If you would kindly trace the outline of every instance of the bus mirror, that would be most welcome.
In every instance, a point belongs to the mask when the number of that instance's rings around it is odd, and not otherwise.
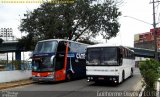
[[[50,60],[51,64],[53,64],[53,61],[55,57],[55,55],[54,55],[50,57],[52,58]]]

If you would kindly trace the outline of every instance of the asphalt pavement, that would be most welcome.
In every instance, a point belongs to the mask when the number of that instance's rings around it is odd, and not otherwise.
[[[138,68],[137,67],[135,71],[133,77],[128,79],[124,82],[118,85],[115,85],[111,83],[103,83],[97,84],[93,82],[87,82],[86,79],[76,80],[68,82],[49,83],[36,83],[28,85],[22,86],[6,89],[1,92],[2,95],[0,96],[5,97],[37,97],[35,96],[40,97],[138,97],[138,95],[142,87],[141,79],[142,79]],[[6,96],[9,95],[11,96]]]

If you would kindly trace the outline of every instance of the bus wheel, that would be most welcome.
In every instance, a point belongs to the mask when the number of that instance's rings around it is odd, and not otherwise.
[[[133,77],[133,69],[131,67],[131,72],[130,77]]]
[[[68,73],[66,76],[66,80],[69,81],[73,80],[72,79],[72,73]]]
[[[122,75],[122,83],[125,79],[125,72],[123,70]]]

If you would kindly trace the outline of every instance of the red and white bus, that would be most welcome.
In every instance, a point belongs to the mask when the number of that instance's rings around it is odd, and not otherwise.
[[[87,45],[87,44],[80,43],[72,41],[61,39],[51,39],[47,40],[39,41],[36,46],[35,50],[32,57],[32,79],[35,81],[58,81],[67,80],[71,80],[75,78],[79,78],[84,77],[86,76],[86,72],[85,65],[86,67],[85,58],[85,53]]]

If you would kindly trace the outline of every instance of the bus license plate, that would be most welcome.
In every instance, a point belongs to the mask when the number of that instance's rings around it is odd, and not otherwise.
[[[104,80],[104,78],[102,77],[97,78],[100,80]]]

